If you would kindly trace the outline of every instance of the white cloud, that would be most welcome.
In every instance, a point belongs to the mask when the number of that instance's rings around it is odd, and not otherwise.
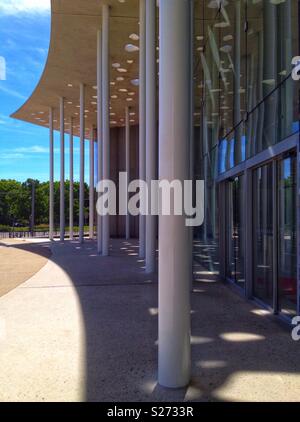
[[[22,13],[27,13],[31,14],[44,13],[48,12],[50,9],[50,0],[0,0],[0,13],[8,15],[16,15]]]
[[[12,151],[15,153],[30,154],[49,154],[49,147],[45,146],[37,145],[33,145],[35,146],[25,147],[19,147],[11,149],[9,150]],[[60,148],[54,148],[54,153],[60,154]],[[79,152],[79,148],[74,147],[74,153],[75,153]],[[68,150],[67,147],[65,152],[67,155],[68,151]]]
[[[7,153],[3,152],[5,153],[0,153],[0,159],[2,160],[6,160],[23,159],[25,157],[24,154],[18,153],[12,153],[14,152],[9,153],[9,152]]]
[[[0,86],[0,91],[1,91],[8,95],[13,96],[17,98],[22,100],[26,100],[26,97],[21,94],[18,92],[12,89],[5,87],[1,85]],[[0,11],[1,13],[1,9]]]
[[[42,146],[36,145],[35,146],[25,147],[14,148],[13,151],[16,153],[30,153],[39,154],[48,153],[50,149]]]

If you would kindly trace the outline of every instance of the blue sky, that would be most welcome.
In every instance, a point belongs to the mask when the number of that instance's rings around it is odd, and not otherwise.
[[[33,178],[44,181],[49,179],[49,130],[31,124],[12,119],[8,116],[21,106],[32,93],[40,78],[46,62],[50,38],[50,0],[0,0],[0,56],[4,57],[6,65],[6,80],[0,80],[0,179],[15,179],[23,182],[28,178]],[[74,169],[75,179],[79,179],[79,140],[74,138]],[[55,178],[59,180],[59,135],[55,132]],[[68,144],[68,136],[66,136],[66,178],[68,178],[69,167]],[[88,173],[88,151],[86,147],[86,176]]]

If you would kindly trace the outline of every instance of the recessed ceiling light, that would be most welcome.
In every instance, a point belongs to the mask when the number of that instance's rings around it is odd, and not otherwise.
[[[127,92],[127,89],[125,88],[121,88],[120,87],[119,92]]]
[[[111,81],[110,84],[112,86],[116,85],[115,84],[115,82]]]
[[[139,86],[139,79],[138,78],[136,79],[131,80],[131,84],[135,86]]]
[[[139,39],[139,35],[135,33],[133,33],[129,35],[129,37],[131,40],[138,41]]]
[[[128,60],[127,61],[128,64],[133,64],[134,62],[134,61],[130,59]]]
[[[119,97],[117,95],[113,95],[112,94],[111,99],[117,99]]]
[[[135,94],[135,92],[129,92],[128,95],[130,96],[134,96]]]
[[[129,112],[130,116],[135,116],[137,114],[134,112],[130,112],[130,114]]]
[[[73,84],[69,83],[66,85],[69,87],[73,87]]]
[[[131,44],[126,44],[125,47],[125,51],[129,52],[130,53],[136,52],[139,51],[139,47],[135,45]]]
[[[232,51],[232,46],[230,45],[225,45],[221,47],[220,46],[220,51],[225,52],[223,53],[228,53]]]
[[[120,68],[121,65],[119,65],[121,64],[116,62],[112,64],[112,67],[118,69],[116,68]]]
[[[124,81],[124,77],[120,76],[115,79],[118,81]]]
[[[126,101],[130,102],[134,100],[131,98],[126,98]]]
[[[127,73],[127,69],[123,68],[118,68],[117,71],[121,73]]]

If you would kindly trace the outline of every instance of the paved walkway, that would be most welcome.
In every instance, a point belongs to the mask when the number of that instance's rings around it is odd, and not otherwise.
[[[82,248],[77,242],[53,243],[52,254],[47,264],[27,281],[0,298],[0,401],[137,401],[162,401],[193,400],[208,401],[231,400],[238,401],[285,400],[296,401],[300,399],[300,342],[292,342],[289,331],[252,304],[247,303],[222,284],[215,281],[211,274],[197,268],[192,299],[192,339],[193,377],[191,385],[187,389],[168,390],[156,385],[157,354],[157,280],[143,274],[143,262],[138,259],[138,249],[135,242],[113,241],[112,255],[107,258],[96,256],[94,242],[87,241]]]
[[[0,297],[27,280],[40,270],[47,262],[47,258],[49,258],[51,254],[50,247],[46,244],[32,243],[20,240],[11,239],[0,240]]]

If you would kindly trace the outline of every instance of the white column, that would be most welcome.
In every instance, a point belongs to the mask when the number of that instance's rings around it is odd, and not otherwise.
[[[194,179],[194,148],[195,144],[194,139],[194,128],[195,124],[194,113],[195,105],[194,90],[195,86],[194,81],[194,52],[195,20],[195,9],[194,0],[190,0],[190,132],[189,155],[189,167],[190,171],[189,175],[189,179],[192,180]],[[190,241],[190,291],[193,292],[193,275],[194,241],[194,228],[190,226],[189,231]]]
[[[189,58],[190,42],[189,18],[190,2],[179,0],[160,0],[160,43],[159,76],[160,80],[159,105],[159,178],[171,181],[177,179],[183,182],[189,178],[189,148],[190,118],[189,114],[190,104],[190,62]],[[185,224],[185,216],[170,216],[159,216],[159,366],[158,379],[160,384],[166,387],[177,388],[186,386],[189,382],[191,361],[190,340],[190,263],[189,232]]]
[[[53,125],[53,109],[51,106],[49,109],[49,140],[50,158],[49,167],[50,165],[49,173],[50,171],[49,190],[49,236],[50,240],[54,240],[54,148]]]
[[[126,164],[127,184],[127,188],[130,182],[130,122],[129,109],[128,105],[125,109],[125,120],[126,124],[125,131],[125,148],[126,152],[125,153],[126,157],[125,158]],[[130,240],[130,215],[127,209],[126,220],[126,240]],[[128,190],[127,192],[127,205],[128,203]]]
[[[145,85],[146,71],[146,0],[140,0],[140,23],[139,27],[140,31],[139,67],[139,180],[146,180],[146,171],[145,167],[146,155],[145,149],[146,125],[146,121],[145,117],[146,111],[146,89]],[[139,215],[139,254],[140,258],[145,258],[145,225],[146,219],[144,215]]]
[[[102,179],[102,101],[101,97],[102,87],[101,88],[102,82],[102,32],[100,29],[97,33],[97,161],[97,168],[98,184]],[[102,254],[102,220],[101,216],[97,213],[97,250],[98,254]],[[98,200],[100,196],[98,192]]]
[[[60,241],[62,242],[64,241],[65,229],[65,185],[65,152],[64,123],[64,99],[62,96],[60,99]]]
[[[102,135],[103,149],[103,179],[107,180],[110,179],[110,131],[109,108],[109,89],[110,85],[109,66],[109,6],[105,3],[102,8],[102,117],[102,127],[103,131]],[[102,256],[109,256],[110,230],[110,219],[108,215],[102,217]]]
[[[242,125],[237,126],[241,121],[241,96],[240,92],[241,84],[241,23],[241,4],[240,0],[236,0],[235,5],[235,29],[234,52],[234,113],[234,126],[236,126],[235,134],[234,149],[234,160],[235,164],[239,164],[242,159]]]
[[[69,224],[70,240],[74,240],[74,217],[73,213],[74,205],[74,161],[73,154],[74,150],[73,145],[73,119],[71,116],[70,121],[70,142],[69,149],[70,159],[69,163],[70,169],[69,168],[70,174],[70,182],[69,203]]]
[[[146,183],[151,186],[151,180],[157,180],[157,124],[156,101],[156,0],[147,0],[146,5],[146,70],[147,68],[145,86],[146,84],[146,158]],[[149,213],[146,217],[146,251],[145,255],[146,261],[146,272],[150,273],[155,271],[156,263],[156,217]],[[151,205],[151,197],[149,203],[149,210]]]
[[[89,155],[90,167],[89,194],[89,235],[90,239],[94,239],[94,205],[95,207],[94,200],[94,128],[91,129],[90,142],[90,153]]]
[[[277,66],[277,6],[274,2],[263,2],[263,96],[267,97],[264,102],[264,114],[263,143],[262,148],[264,149],[272,145],[277,142],[277,115],[278,91],[270,95],[271,91],[275,88],[278,79],[276,70]]]
[[[85,88],[84,84],[80,84],[80,182],[79,205],[79,242],[82,243],[84,242],[84,160],[85,126]]]

